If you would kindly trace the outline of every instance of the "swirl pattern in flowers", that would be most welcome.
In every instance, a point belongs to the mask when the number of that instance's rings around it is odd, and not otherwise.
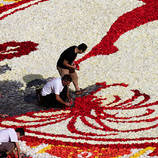
[[[100,145],[104,143],[109,144],[114,143],[116,144],[122,142],[122,144],[141,143],[145,141],[152,142],[157,142],[158,135],[157,134],[157,109],[156,109],[158,101],[152,102],[150,101],[150,97],[146,94],[144,94],[137,90],[131,90],[129,99],[123,98],[116,93],[119,86],[119,91],[121,89],[127,93],[129,93],[127,84],[117,84],[107,85],[104,83],[98,83],[101,87],[97,91],[93,92],[89,95],[82,97],[78,97],[75,101],[75,106],[71,109],[63,110],[56,112],[52,110],[48,111],[30,114],[26,116],[21,116],[11,120],[3,121],[1,125],[13,125],[24,126],[30,135],[36,135],[37,137],[42,134],[42,137],[46,139],[48,138],[54,140],[61,140],[65,142],[75,142],[82,143],[83,140],[91,144],[100,144]],[[113,100],[110,101],[106,94],[110,89]],[[99,92],[104,90],[105,97],[97,97]],[[63,128],[59,132],[59,127]],[[40,126],[40,130],[36,128]],[[51,126],[51,132],[49,129]],[[49,120],[47,119],[49,116]],[[153,133],[152,135],[149,133]],[[121,141],[124,140],[125,142]],[[134,136],[137,135],[137,137]]]

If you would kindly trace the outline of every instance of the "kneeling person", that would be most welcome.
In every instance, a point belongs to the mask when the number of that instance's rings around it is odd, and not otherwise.
[[[70,106],[70,99],[69,92],[69,88],[68,88],[70,84],[72,81],[72,79],[70,75],[65,75],[61,78],[62,77],[56,78],[54,78],[46,83],[42,89],[41,94],[43,98],[44,104],[47,106],[56,106],[61,105]]]
[[[0,130],[0,157],[7,157],[7,153],[9,153],[13,151],[14,151],[15,148],[17,148],[18,156],[18,158],[21,158],[20,153],[20,149],[18,141],[22,135],[23,137],[25,133],[23,128],[19,128],[15,129],[11,128],[6,128],[8,129],[4,129]]]

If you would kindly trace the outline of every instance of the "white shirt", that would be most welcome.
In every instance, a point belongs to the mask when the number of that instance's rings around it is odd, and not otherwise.
[[[4,129],[0,130],[0,144],[3,142],[18,142],[18,137],[16,132],[15,129],[11,128],[6,128],[8,129]]]
[[[46,83],[42,89],[42,93],[41,91],[42,96],[44,96],[48,95],[52,93],[54,93],[58,95],[61,93],[64,87],[62,83],[61,77],[57,78],[54,78]]]

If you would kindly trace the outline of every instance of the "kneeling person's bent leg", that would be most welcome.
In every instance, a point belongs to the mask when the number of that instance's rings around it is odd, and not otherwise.
[[[53,93],[50,94],[45,96],[43,96],[43,99],[44,105],[49,106],[53,106],[55,104],[56,100],[55,94],[51,94]]]

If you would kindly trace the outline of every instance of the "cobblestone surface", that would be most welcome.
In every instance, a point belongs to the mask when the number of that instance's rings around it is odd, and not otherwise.
[[[0,74],[2,74],[9,70],[11,71],[11,68],[6,64],[7,65],[0,66]]]
[[[8,114],[9,116],[13,116],[23,114],[27,112],[34,111],[42,110],[43,108],[38,105],[36,96],[35,89],[34,87],[28,87],[24,90],[21,90],[22,86],[23,87],[22,83],[14,81],[1,81],[0,84],[0,91],[1,95],[0,102],[0,113]]]
[[[23,90],[21,89],[23,86],[23,84],[19,82],[15,81],[0,81],[0,95],[1,93],[0,102],[0,114],[7,114],[10,116],[14,116],[22,114],[24,114],[27,112],[38,111],[46,109],[46,107],[40,106],[38,103],[36,93],[36,89],[43,86],[47,81],[49,79],[36,79],[27,83],[27,87]],[[94,85],[87,87],[81,96],[84,96],[88,94],[92,91],[98,88],[98,86]],[[80,95],[76,96],[72,90],[70,93],[74,101],[75,98],[79,96]]]

